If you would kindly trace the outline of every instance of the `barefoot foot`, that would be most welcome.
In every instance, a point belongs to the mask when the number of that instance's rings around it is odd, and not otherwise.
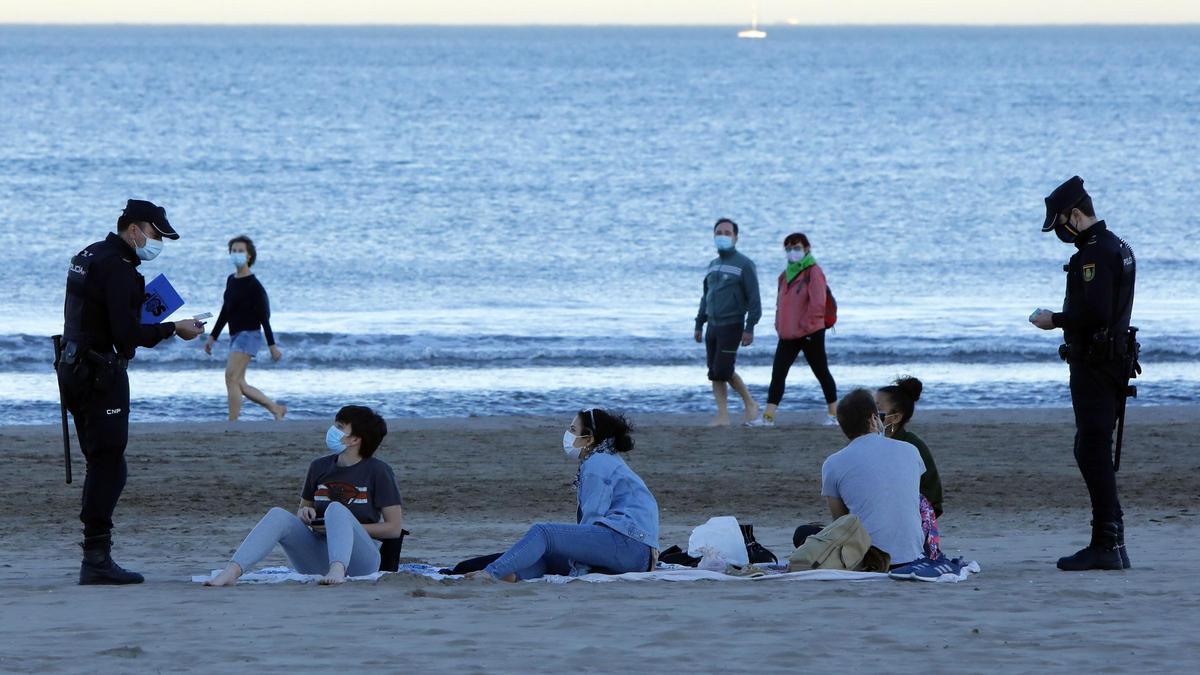
[[[288,409],[286,405],[282,404],[277,405],[275,409],[271,411],[273,415],[275,421],[280,421],[284,418],[286,414]]]
[[[234,585],[242,573],[241,567],[234,563],[229,563],[224,570],[215,577],[204,582],[204,586],[213,587],[218,587]]]
[[[743,418],[743,423],[749,423],[754,421],[759,418],[760,408],[757,404],[751,403],[745,410]]]
[[[730,421],[728,415],[720,415],[715,418],[708,423],[708,427],[726,427],[730,425]]]
[[[330,565],[328,573],[319,580],[319,585],[338,585],[346,582],[346,569],[343,563],[339,562],[335,562]]]

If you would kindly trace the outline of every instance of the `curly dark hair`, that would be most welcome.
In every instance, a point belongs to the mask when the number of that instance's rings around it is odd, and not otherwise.
[[[583,428],[592,438],[594,444],[599,444],[612,438],[615,452],[628,453],[634,449],[634,441],[632,437],[633,426],[621,412],[596,408],[579,410],[578,414]]]

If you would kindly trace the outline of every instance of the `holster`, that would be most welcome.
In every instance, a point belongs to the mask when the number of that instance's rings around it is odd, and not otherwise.
[[[119,371],[127,367],[127,360],[112,352],[102,353],[75,342],[65,342],[58,370],[70,384],[75,392],[84,393],[108,391],[113,385]]]

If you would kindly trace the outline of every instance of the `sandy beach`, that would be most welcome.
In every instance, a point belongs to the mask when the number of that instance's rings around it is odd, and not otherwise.
[[[402,575],[333,589],[291,584],[206,590],[188,578],[220,566],[260,516],[273,505],[294,509],[306,466],[320,452],[326,422],[134,425],[128,452],[130,479],[116,515],[116,559],[148,576],[144,586],[121,588],[78,587],[78,509],[83,469],[76,444],[76,482],[64,486],[57,427],[0,427],[8,471],[0,514],[0,670],[17,672],[284,671],[360,668],[386,672],[617,672],[644,671],[713,672],[815,671],[960,672],[1194,672],[1200,662],[1200,589],[1191,567],[1200,554],[1200,461],[1195,406],[1132,409],[1120,484],[1134,569],[1127,572],[1062,573],[1053,561],[1087,543],[1087,495],[1072,459],[1070,410],[920,411],[911,426],[932,447],[945,485],[944,548],[978,560],[984,572],[959,585],[894,582],[523,584],[441,583]],[[505,548],[533,521],[573,521],[572,467],[558,448],[565,418],[395,420],[378,456],[394,466],[405,501],[405,560],[443,564]],[[689,530],[715,514],[753,523],[760,541],[782,558],[790,551],[790,531],[799,523],[828,518],[819,490],[819,464],[845,442],[838,429],[816,426],[815,417],[784,414],[777,430],[707,429],[699,417],[639,418],[632,464],[656,494],[662,512],[662,545],[686,545]]]

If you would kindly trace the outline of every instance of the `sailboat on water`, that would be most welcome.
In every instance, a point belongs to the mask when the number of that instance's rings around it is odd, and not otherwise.
[[[758,3],[757,0],[752,4],[752,25],[750,29],[746,29],[738,32],[736,37],[744,39],[764,39],[767,35],[765,31],[759,30],[757,25],[758,13]]]

